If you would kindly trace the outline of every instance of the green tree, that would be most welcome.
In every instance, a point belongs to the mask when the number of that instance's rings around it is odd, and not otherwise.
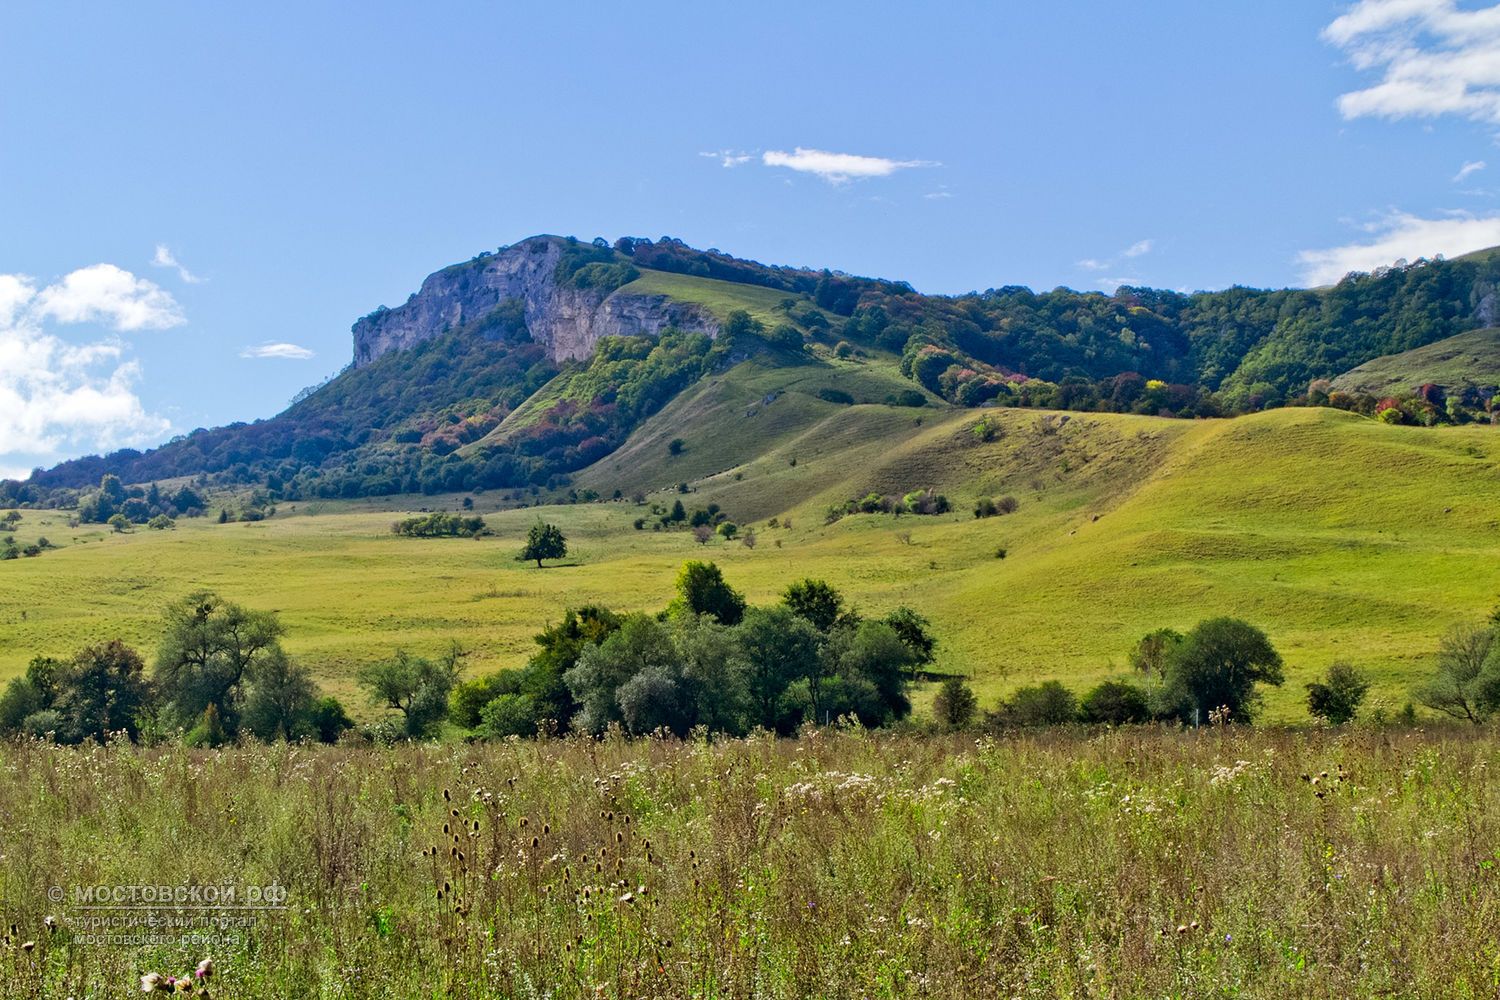
[[[517,561],[534,561],[540,569],[544,559],[559,559],[565,557],[568,550],[565,536],[557,526],[539,521],[529,531],[525,545],[517,557]]]
[[[933,706],[934,719],[945,730],[961,730],[971,725],[978,711],[978,699],[962,677],[949,677],[943,681],[934,699]]]
[[[1476,724],[1484,722],[1500,705],[1500,650],[1497,646],[1495,627],[1479,625],[1460,625],[1448,631],[1439,646],[1436,674],[1414,691],[1414,698],[1422,704],[1453,718],[1467,720]]]
[[[685,617],[675,619],[672,639],[683,685],[691,705],[692,725],[705,727],[712,732],[742,735],[750,729],[752,709],[749,684],[750,667],[735,632],[709,616]]]
[[[1353,720],[1370,687],[1370,682],[1363,672],[1345,662],[1335,662],[1328,669],[1323,679],[1306,685],[1308,710],[1312,716],[1324,719],[1333,725],[1341,725]]]
[[[667,627],[647,614],[633,614],[625,618],[620,626],[597,645],[590,645],[581,652],[575,665],[564,674],[564,679],[580,707],[574,726],[588,733],[602,733],[611,723],[626,722],[619,696],[621,689],[640,673],[652,672],[650,690],[660,695],[663,679],[675,682],[676,655]],[[646,725],[648,731],[660,723],[644,700],[647,691],[636,691],[631,694],[633,715],[629,722],[631,727]]]
[[[359,683],[367,689],[372,703],[401,713],[404,735],[409,739],[420,739],[432,735],[447,716],[450,694],[457,681],[462,651],[455,643],[443,658],[436,661],[411,655],[400,649],[392,658],[365,666],[357,673]]]
[[[1079,715],[1081,721],[1092,724],[1124,725],[1148,722],[1151,714],[1148,698],[1145,693],[1134,684],[1118,680],[1106,680],[1086,693],[1080,702]]]
[[[933,661],[937,640],[932,634],[930,621],[909,607],[901,606],[890,613],[883,620],[900,638],[913,654],[912,665],[914,669],[927,665]]]
[[[163,621],[163,638],[155,659],[154,678],[170,713],[185,724],[198,722],[208,707],[214,705],[216,718],[231,740],[238,734],[245,685],[261,661],[282,654],[279,641],[285,630],[273,613],[252,611],[203,590],[168,607]]]
[[[66,738],[70,743],[93,739],[103,742],[111,733],[125,731],[133,741],[139,736],[139,715],[146,706],[150,697],[144,662],[138,653],[118,640],[83,648],[65,669],[59,679],[55,706],[65,721]]]
[[[820,631],[829,633],[846,613],[844,601],[839,592],[825,581],[806,578],[790,585],[783,593],[782,604],[795,614],[811,623]]]
[[[1230,721],[1250,722],[1259,703],[1258,684],[1281,685],[1284,679],[1282,660],[1263,631],[1241,620],[1226,616],[1202,621],[1178,643],[1174,644],[1167,659],[1163,691],[1164,705],[1183,721],[1195,724],[1206,722],[1211,712],[1227,709]]]
[[[669,610],[676,615],[687,614],[695,617],[706,614],[723,624],[731,626],[738,624],[745,615],[746,603],[743,597],[724,581],[721,570],[713,562],[689,561],[682,566],[676,581],[677,596]]]
[[[324,696],[317,701],[310,714],[309,721],[312,732],[319,741],[326,744],[336,743],[343,732],[353,728],[354,724],[341,702],[333,696]]]
[[[0,698],[0,733],[17,733],[30,731],[25,721],[37,713],[53,710],[57,699],[59,679],[67,667],[62,661],[46,657],[34,657],[23,674],[11,680]]]
[[[1149,680],[1159,683],[1165,675],[1166,667],[1172,652],[1183,640],[1183,635],[1175,630],[1168,628],[1162,628],[1149,633],[1142,638],[1131,651],[1129,659],[1132,668]]]
[[[883,726],[910,713],[910,703],[906,693],[907,676],[915,655],[890,626],[880,621],[864,621],[857,625],[840,627],[830,635],[822,650],[823,672],[827,679],[820,686],[815,677],[808,678],[813,721],[820,723],[846,715],[855,716],[864,726]]]
[[[748,666],[747,684],[753,724],[774,730],[783,723],[786,691],[791,684],[800,679],[814,683],[823,676],[822,636],[813,625],[783,607],[749,609],[735,631]]]
[[[243,728],[263,741],[298,739],[313,734],[312,716],[318,705],[318,692],[308,669],[295,663],[279,647],[254,665],[242,714]]]

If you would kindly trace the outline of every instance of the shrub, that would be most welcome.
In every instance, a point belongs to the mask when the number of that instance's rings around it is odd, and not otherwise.
[[[818,393],[818,398],[828,402],[843,405],[853,405],[855,401],[854,397],[849,393],[842,390],[831,388],[823,388]]]
[[[977,714],[978,704],[977,698],[963,678],[951,677],[943,682],[934,698],[933,711],[936,722],[945,729],[953,730],[962,729],[970,725]]]
[[[1307,684],[1307,701],[1310,714],[1337,726],[1353,720],[1370,687],[1370,682],[1362,672],[1346,662],[1335,662],[1329,668],[1322,681]]]
[[[1451,630],[1442,640],[1437,657],[1437,670],[1431,679],[1417,688],[1413,695],[1418,702],[1450,717],[1481,724],[1500,707],[1500,652],[1495,641],[1496,635],[1494,626],[1460,625]]]
[[[1058,681],[1052,680],[1038,685],[1019,688],[1009,698],[1002,701],[995,715],[995,722],[1004,727],[1034,727],[1064,725],[1078,721],[1078,704],[1074,694]]]
[[[1137,686],[1123,681],[1112,680],[1100,683],[1085,695],[1080,705],[1080,719],[1086,723],[1117,725],[1141,723],[1149,721],[1151,715],[1146,695]]]

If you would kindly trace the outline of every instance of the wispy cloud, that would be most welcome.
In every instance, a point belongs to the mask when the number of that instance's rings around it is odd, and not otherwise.
[[[257,359],[284,359],[305,360],[313,357],[315,352],[310,349],[295,344],[283,342],[266,342],[259,345],[247,347],[240,352],[240,358]]]
[[[755,154],[731,150],[721,150],[719,151],[700,152],[698,156],[719,160],[722,166],[726,168],[733,168],[749,162],[754,159]]]
[[[67,451],[105,451],[124,446],[148,444],[170,431],[170,421],[147,412],[134,389],[141,375],[138,364],[124,358],[129,346],[117,336],[81,342],[66,340],[49,329],[49,324],[101,323],[119,331],[167,328],[185,322],[180,309],[168,293],[114,265],[100,264],[73,272],[38,290],[36,280],[20,274],[0,274],[0,475],[25,475],[32,467],[54,463]]]
[[[1077,261],[1076,266],[1081,270],[1097,272],[1109,271],[1117,266],[1121,266],[1123,261],[1135,259],[1150,253],[1154,247],[1154,241],[1150,239],[1141,239],[1108,258],[1085,258]],[[1140,279],[1111,279],[1096,280],[1097,286],[1111,288],[1119,284],[1138,284]]]
[[[153,266],[174,269],[183,283],[194,284],[201,283],[203,279],[189,271],[175,256],[171,250],[164,244],[157,244],[153,258],[151,262]]]
[[[1485,169],[1487,165],[1485,161],[1466,161],[1452,178],[1453,183],[1461,183],[1473,174],[1477,172]]]
[[[761,159],[766,166],[781,167],[818,176],[831,183],[840,184],[853,180],[888,176],[900,170],[915,168],[940,166],[937,162],[922,160],[898,160],[880,157],[833,152],[797,146],[792,152],[769,150],[763,153]]]
[[[1323,39],[1345,51],[1356,69],[1380,74],[1379,83],[1344,94],[1338,99],[1339,111],[1347,119],[1369,116],[1393,118],[1455,115],[1500,125],[1500,5],[1463,11],[1454,0],[1360,0],[1324,29]]]
[[[1454,213],[1438,218],[1425,218],[1397,212],[1364,227],[1368,238],[1330,248],[1301,251],[1297,256],[1303,281],[1314,286],[1335,283],[1352,270],[1366,272],[1404,260],[1413,260],[1419,257],[1456,256],[1500,244],[1500,214],[1477,216],[1465,213]]]

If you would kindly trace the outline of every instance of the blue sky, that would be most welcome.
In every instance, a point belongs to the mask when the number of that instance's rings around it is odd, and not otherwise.
[[[1451,0],[940,4],[311,4],[59,3],[10,4],[0,36],[0,476],[118,445],[148,445],[196,427],[265,416],[348,361],[350,322],[379,304],[398,305],[432,269],[532,234],[673,236],[754,259],[905,279],[926,292],[957,292],[1006,284],[1110,289],[1120,281],[1186,289],[1317,283],[1350,268],[1500,243],[1500,8]]]

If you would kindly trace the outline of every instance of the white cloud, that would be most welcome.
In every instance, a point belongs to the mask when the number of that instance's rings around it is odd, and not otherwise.
[[[183,283],[194,284],[201,283],[203,279],[189,271],[185,266],[180,263],[170,249],[165,244],[157,244],[152,261],[152,266],[174,269]]]
[[[787,168],[796,171],[814,174],[831,183],[840,184],[851,180],[887,176],[899,170],[920,167],[939,166],[936,162],[919,160],[899,160],[797,147],[791,152],[771,150],[762,153],[762,161],[766,166]]]
[[[1124,260],[1138,258],[1151,252],[1154,246],[1154,241],[1150,239],[1141,239],[1107,259],[1085,258],[1076,262],[1076,266],[1082,270],[1097,272],[1107,271],[1122,264]],[[1132,278],[1112,279],[1099,279],[1094,283],[1100,287],[1112,288],[1119,284],[1140,284],[1140,279]]]
[[[295,344],[283,342],[265,342],[263,344],[247,347],[240,353],[240,358],[267,359],[295,359],[299,360],[308,359],[314,356],[314,352],[310,349]]]
[[[1351,271],[1369,271],[1403,260],[1438,256],[1452,257],[1500,244],[1500,213],[1484,216],[1456,213],[1440,218],[1426,219],[1405,213],[1394,213],[1364,229],[1370,234],[1367,240],[1330,248],[1302,251],[1297,257],[1305,284],[1315,286],[1335,283]]]
[[[724,168],[732,168],[749,162],[754,158],[753,154],[729,150],[721,150],[712,152],[700,152],[699,156],[719,160]]]
[[[1500,125],[1500,5],[1470,10],[1459,9],[1455,0],[1360,0],[1324,29],[1323,39],[1345,51],[1356,69],[1380,73],[1378,84],[1341,95],[1337,105],[1346,119],[1368,116],[1391,118],[1430,117],[1452,114]]]
[[[128,347],[117,337],[72,343],[46,330],[46,322],[108,322],[121,331],[178,324],[183,321],[176,303],[154,286],[110,265],[98,265],[75,272],[38,291],[34,280],[23,275],[0,274],[0,476],[25,476],[34,466],[52,464],[71,452],[112,450],[120,447],[149,444],[171,430],[170,422],[147,412],[134,390],[141,374],[138,364],[122,359]]]
[[[101,263],[73,271],[37,294],[31,307],[38,317],[54,319],[63,323],[95,322],[108,324],[121,331],[170,328],[186,322],[179,305],[170,294],[153,283],[111,264]]]
[[[1474,173],[1485,169],[1487,165],[1485,161],[1466,161],[1452,179],[1453,183],[1461,183]]]

